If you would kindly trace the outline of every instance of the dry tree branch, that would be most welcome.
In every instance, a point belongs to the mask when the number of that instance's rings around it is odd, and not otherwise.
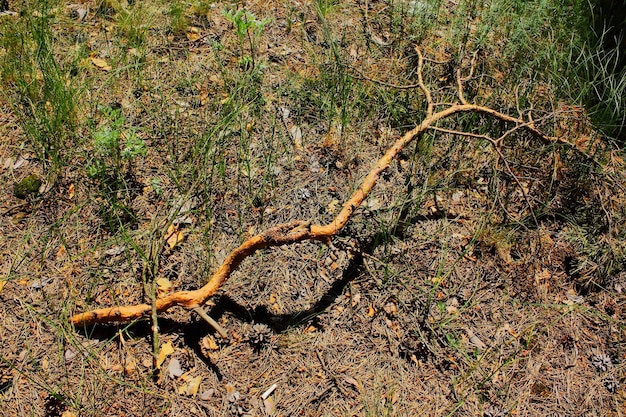
[[[465,98],[464,94],[464,90],[463,83],[470,80],[473,76],[474,71],[476,62],[476,58],[478,54],[476,50],[472,56],[469,74],[465,77],[461,77],[461,68],[459,67],[456,72],[457,87],[459,99],[462,104],[466,104],[468,103]]]
[[[418,56],[418,69],[417,67],[418,83],[419,87],[426,97],[427,103],[427,110],[426,114],[427,118],[432,116],[433,112],[433,108],[434,106],[432,98],[430,91],[426,86],[423,80],[423,65],[424,59],[420,48],[416,45],[415,50]]]
[[[152,311],[163,312],[175,306],[193,309],[200,307],[218,290],[238,267],[244,259],[261,249],[285,245],[310,240],[320,241],[329,244],[334,236],[347,224],[354,212],[371,192],[381,175],[404,148],[427,130],[435,127],[438,121],[462,113],[479,113],[506,122],[514,124],[516,128],[523,128],[544,142],[552,143],[560,140],[545,135],[530,122],[507,115],[490,108],[468,103],[454,104],[443,110],[433,113],[434,106],[430,92],[425,86],[422,75],[423,57],[420,50],[416,48],[419,57],[418,68],[419,87],[426,96],[427,104],[427,113],[421,123],[398,139],[375,164],[364,178],[360,186],[343,205],[341,210],[331,223],[323,225],[302,221],[296,221],[276,226],[248,239],[230,253],[205,286],[193,291],[179,291],[157,299],[152,306],[148,304],[102,308],[74,315],[70,320],[75,326],[84,326],[100,323],[128,321],[146,316]]]
[[[358,74],[354,78],[365,80],[384,86],[396,89],[405,90],[418,88],[425,94],[428,106],[427,111],[427,116],[432,115],[434,106],[429,89],[427,89],[423,80],[423,68],[424,58],[419,47],[415,47],[415,50],[418,56],[418,66],[417,70],[418,80],[417,84],[402,85],[390,83],[367,76],[360,70],[352,66],[348,66]],[[440,64],[445,62],[431,60],[431,62],[439,63]]]
[[[244,259],[261,249],[295,243],[307,240],[315,240],[327,243],[343,228],[376,184],[380,176],[403,149],[411,142],[438,121],[456,114],[469,112],[485,114],[503,121],[521,125],[544,142],[554,142],[555,140],[545,135],[535,127],[520,119],[515,118],[486,107],[472,104],[457,104],[426,117],[421,123],[396,141],[378,161],[365,177],[361,185],[344,204],[341,210],[332,222],[325,225],[311,225],[310,222],[298,221],[276,226],[248,239],[230,253],[206,285],[194,291],[181,291],[156,299],[155,307],[158,312],[163,312],[175,306],[180,306],[191,309],[201,306],[219,289]],[[142,317],[151,312],[152,308],[148,303],[138,305],[103,308],[74,315],[70,321],[76,326],[84,326],[98,323],[128,321]]]

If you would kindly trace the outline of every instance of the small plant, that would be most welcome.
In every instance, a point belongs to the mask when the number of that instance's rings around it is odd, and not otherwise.
[[[109,107],[101,107],[105,120],[102,125],[97,128],[93,134],[94,153],[86,168],[87,175],[99,185],[100,194],[107,203],[102,214],[111,229],[116,229],[119,222],[124,223],[132,217],[132,213],[127,205],[132,196],[132,163],[137,157],[146,155],[146,146],[144,141],[131,129],[124,130],[125,119],[120,109],[113,109]]]
[[[76,92],[68,82],[68,75],[56,60],[54,52],[54,38],[49,30],[54,18],[50,13],[46,2],[41,2],[38,9],[32,13],[28,12],[14,25],[3,22],[0,28],[0,49],[4,52],[0,57],[0,79],[3,85],[2,93],[12,105],[21,126],[32,143],[33,149],[44,166],[57,170],[64,164],[68,150],[74,148],[73,143],[76,139],[75,132]]]
[[[95,151],[95,155],[91,162],[87,167],[87,173],[90,178],[98,178],[102,179],[106,177],[117,178],[121,178],[123,171],[123,165],[125,161],[129,163],[138,156],[145,156],[146,152],[146,148],[145,143],[142,139],[138,138],[133,130],[122,131],[125,119],[120,109],[112,109],[109,107],[101,107],[106,121],[102,126],[98,127],[94,133],[93,140]]]
[[[236,11],[228,10],[224,12],[225,18],[233,24],[235,33],[238,37],[240,49],[240,66],[247,68],[254,67],[256,62],[256,54],[258,46],[258,39],[261,35],[265,26],[272,20],[268,19],[258,20],[254,14],[243,9],[240,9]],[[247,39],[250,52],[249,56],[246,54],[244,45]]]
[[[175,2],[171,4],[169,12],[171,29],[175,33],[181,33],[185,31],[189,25],[189,20],[185,14],[185,5],[179,2]]]
[[[127,39],[129,46],[137,48],[143,47],[146,41],[152,18],[151,14],[139,4],[135,4],[135,6],[131,8],[119,7],[117,10],[116,18],[118,29]]]

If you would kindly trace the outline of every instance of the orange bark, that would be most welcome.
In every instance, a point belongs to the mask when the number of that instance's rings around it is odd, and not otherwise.
[[[390,165],[394,158],[412,141],[440,120],[457,113],[474,112],[489,115],[503,121],[513,123],[526,129],[544,141],[548,142],[556,140],[546,136],[532,124],[485,107],[472,104],[456,104],[436,113],[429,114],[420,124],[400,137],[377,162],[364,179],[361,185],[343,205],[341,210],[332,222],[325,225],[311,225],[307,222],[297,221],[277,226],[247,240],[230,253],[205,286],[193,291],[182,291],[171,294],[156,300],[156,312],[163,312],[174,306],[179,306],[189,309],[201,306],[219,289],[245,258],[251,255],[260,249],[290,244],[307,240],[316,240],[328,243],[346,224],[374,187],[381,175]],[[113,307],[99,309],[74,315],[70,320],[76,326],[84,326],[97,323],[130,321],[147,315],[153,309],[147,303],[137,305]],[[433,108],[429,99],[429,109]]]

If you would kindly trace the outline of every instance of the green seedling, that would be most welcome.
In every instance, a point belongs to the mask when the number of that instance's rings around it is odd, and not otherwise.
[[[255,57],[259,38],[263,32],[264,28],[271,20],[269,19],[258,20],[255,15],[244,9],[240,9],[236,11],[228,10],[224,11],[224,17],[233,24],[235,33],[239,40],[240,54],[241,55],[240,64],[243,68],[250,68],[250,65],[255,66],[256,59]],[[246,56],[244,45],[247,38],[250,54]]]

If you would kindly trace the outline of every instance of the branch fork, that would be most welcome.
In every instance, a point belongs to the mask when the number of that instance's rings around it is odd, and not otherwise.
[[[518,129],[525,129],[544,142],[567,142],[547,136],[537,128],[532,120],[527,121],[504,114],[490,108],[468,103],[463,96],[462,84],[471,77],[474,65],[474,55],[469,76],[462,78],[459,71],[457,75],[457,81],[460,104],[453,104],[438,112],[434,112],[434,103],[430,92],[423,81],[423,57],[420,49],[416,47],[418,58],[418,87],[424,95],[427,103],[426,116],[421,123],[398,139],[375,164],[364,178],[361,184],[343,205],[340,212],[330,223],[323,225],[300,220],[278,225],[248,239],[230,253],[210,279],[203,287],[193,291],[181,291],[170,294],[155,300],[154,305],[144,304],[103,308],[76,314],[70,318],[71,323],[78,327],[101,323],[129,321],[148,316],[154,309],[158,314],[176,306],[193,309],[212,325],[223,337],[226,333],[205,318],[199,311],[205,303],[226,281],[239,266],[243,260],[261,249],[313,240],[328,244],[348,222],[356,210],[370,193],[381,175],[404,148],[427,130],[432,129],[468,136],[488,139],[496,149],[503,138]],[[438,121],[460,113],[479,113],[493,117],[515,125],[500,138],[495,141],[484,135],[446,130],[435,126]]]

